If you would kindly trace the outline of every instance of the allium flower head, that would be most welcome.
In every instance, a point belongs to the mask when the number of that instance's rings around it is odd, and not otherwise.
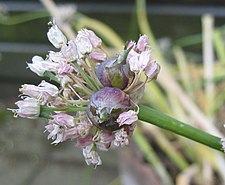
[[[123,147],[129,144],[129,140],[133,133],[138,117],[138,104],[142,97],[144,92],[145,84],[150,81],[156,79],[161,67],[155,61],[152,55],[146,34],[140,37],[137,43],[131,40],[124,49],[116,56],[109,58],[101,46],[102,40],[92,31],[87,29],[83,29],[78,32],[76,39],[72,40],[68,40],[56,24],[53,24],[47,34],[49,41],[60,51],[49,51],[45,59],[39,56],[32,57],[32,63],[28,63],[28,68],[41,77],[47,77],[51,79],[51,84],[43,80],[39,85],[25,84],[20,89],[23,99],[15,103],[19,108],[12,110],[16,116],[31,118],[43,117],[48,120],[45,126],[45,133],[47,133],[47,138],[52,140],[52,144],[56,145],[68,141],[75,142],[74,146],[81,148],[85,159],[86,163],[95,167],[102,164],[101,158],[98,153],[99,150],[108,151],[112,145],[116,147]],[[140,77],[145,75],[146,79]]]

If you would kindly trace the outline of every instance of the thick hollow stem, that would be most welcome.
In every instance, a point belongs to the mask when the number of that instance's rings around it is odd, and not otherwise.
[[[139,118],[139,120],[144,121],[175,133],[200,143],[220,151],[223,151],[222,147],[221,138],[214,136],[203,131],[197,128],[195,128],[189,125],[175,119],[166,115],[146,106],[142,105],[140,105]]]

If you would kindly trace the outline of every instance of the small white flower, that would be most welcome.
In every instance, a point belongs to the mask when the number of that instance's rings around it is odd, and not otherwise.
[[[42,57],[38,56],[34,56],[32,59],[32,63],[28,63],[28,68],[29,68],[35,73],[39,76],[43,76],[45,71],[48,71],[57,72],[58,68],[59,68],[59,64],[54,62],[51,62],[51,61],[47,59],[48,60],[44,60]]]
[[[60,29],[59,29],[57,25],[54,24],[49,30],[47,33],[47,36],[49,40],[56,48],[59,48],[63,45],[67,43],[67,39]]]
[[[123,147],[129,144],[129,142],[128,137],[129,137],[127,133],[124,129],[124,128],[121,129],[117,131],[115,131],[115,138],[113,142],[114,145],[118,147]]]
[[[78,34],[76,38],[76,44],[79,57],[80,58],[82,58],[86,53],[90,53],[91,52],[93,47],[92,46],[91,42],[90,41],[86,36],[79,34]]]
[[[83,149],[83,155],[85,158],[85,160],[88,166],[89,165],[91,164],[95,166],[93,167],[97,167],[97,166],[102,164],[102,163],[101,159],[99,155],[96,151],[92,150],[93,146],[93,144],[91,144],[87,146]]]
[[[50,139],[55,140],[50,144],[54,144],[57,145],[59,143],[64,141],[64,130],[66,129],[56,124],[53,124],[49,123],[49,124],[45,126],[45,129],[47,130],[44,130],[49,132],[48,139],[52,138]]]

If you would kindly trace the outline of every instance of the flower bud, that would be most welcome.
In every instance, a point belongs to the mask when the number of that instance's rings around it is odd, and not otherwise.
[[[143,36],[140,36],[138,41],[137,44],[136,48],[140,51],[143,52],[141,51],[145,51],[149,43],[148,42],[148,37],[145,35],[141,35]]]
[[[86,112],[88,117],[92,123],[100,129],[112,131],[117,130],[121,127],[120,126],[116,121],[118,117],[121,113],[126,111],[131,107],[131,103],[128,95],[118,88],[104,87],[104,88],[98,91],[94,94],[91,96]]]
[[[159,64],[154,61],[155,62],[151,62],[146,66],[145,71],[145,73],[148,78],[148,79],[153,80],[153,79],[157,79],[157,77],[159,73],[161,68]]]
[[[26,118],[34,119],[38,117],[39,117],[40,113],[40,105],[36,99],[27,97],[23,100],[17,101],[15,104],[20,108],[12,111],[15,112],[16,116],[18,115],[18,116]]]
[[[53,25],[49,30],[47,34],[49,40],[56,48],[60,48],[63,45],[67,43],[67,38],[65,36],[58,27],[57,25]]]

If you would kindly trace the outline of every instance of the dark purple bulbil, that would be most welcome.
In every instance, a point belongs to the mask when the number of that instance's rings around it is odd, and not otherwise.
[[[118,88],[123,89],[128,85],[129,79],[127,74],[126,73],[127,64],[123,64],[118,62],[118,58],[112,58],[107,60],[106,60],[100,64],[98,68],[97,69],[96,74],[101,83],[106,87],[114,87]]]
[[[116,123],[116,119],[118,118],[119,114],[123,112],[128,110],[131,106],[131,103],[128,95],[126,94],[121,90],[117,88],[108,87],[104,87],[104,88],[98,91],[91,96],[86,113],[91,122],[96,126],[104,130],[114,131],[119,129],[120,128],[118,123]]]

